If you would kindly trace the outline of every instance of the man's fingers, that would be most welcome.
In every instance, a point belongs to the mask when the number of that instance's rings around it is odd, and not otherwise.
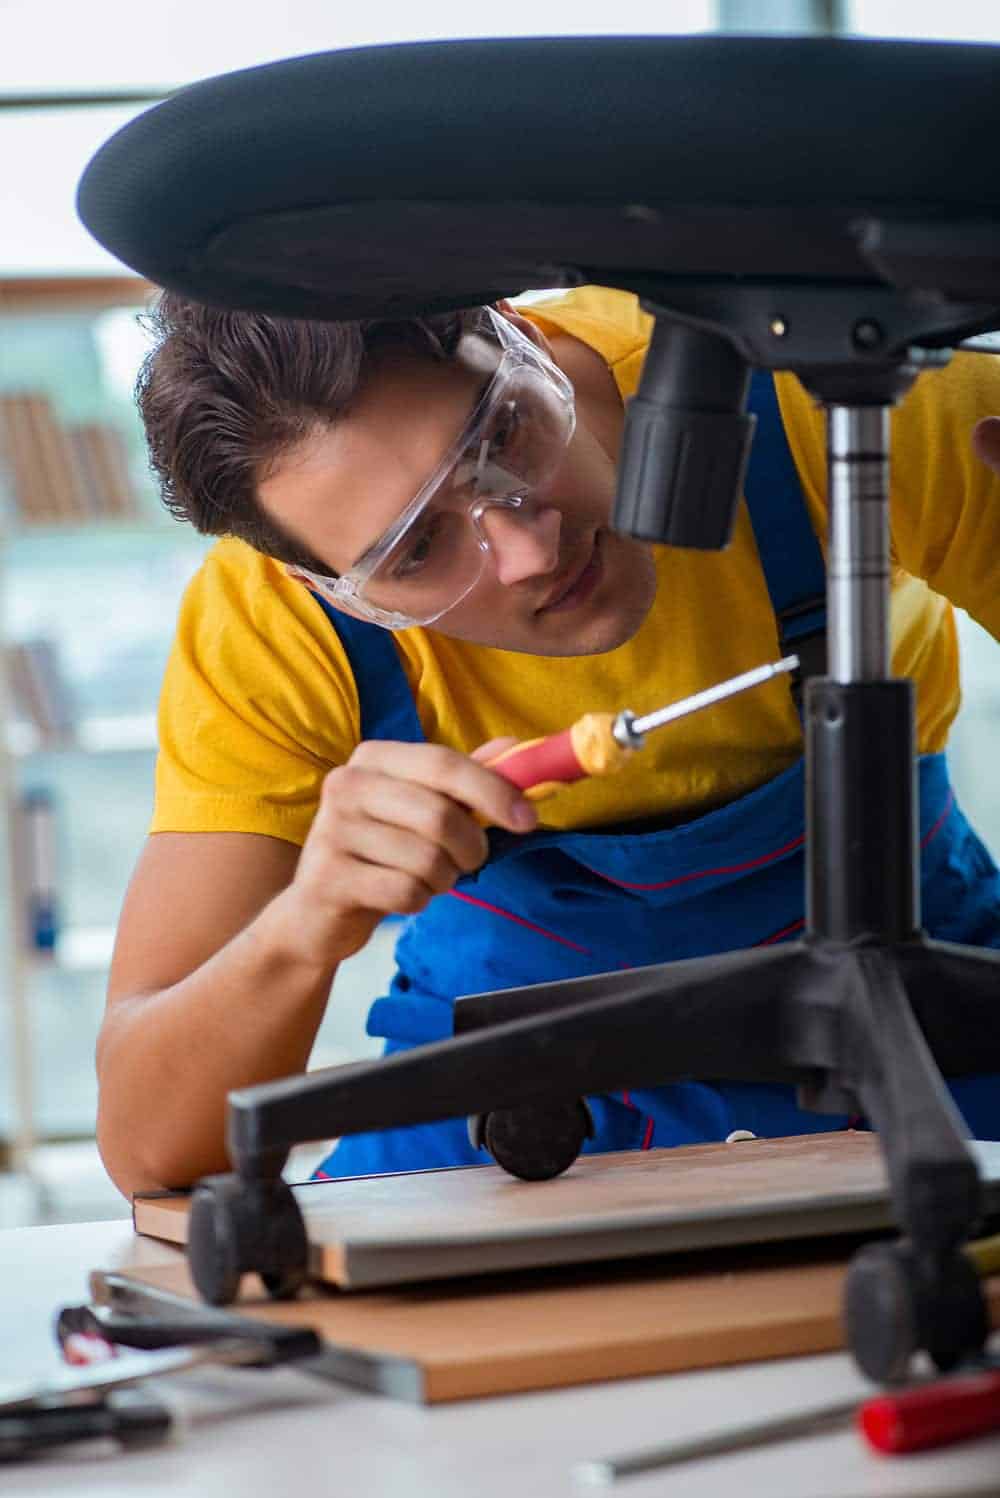
[[[390,741],[367,741],[357,748],[346,766],[377,772],[411,785],[420,785],[444,795],[476,814],[487,825],[493,824],[515,831],[528,831],[537,824],[537,812],[518,789],[471,757],[439,745],[398,743]]]
[[[358,950],[376,921],[385,913],[417,914],[437,895],[450,889],[462,875],[481,866],[489,851],[483,825],[493,824],[524,832],[537,825],[537,814],[518,789],[470,756],[436,745],[367,741],[356,749],[347,763],[330,771],[323,784],[320,806],[300,855],[293,884],[319,933],[312,943],[339,955]],[[482,748],[498,752],[513,740],[500,740]]]
[[[407,828],[365,819],[352,830],[350,853],[353,859],[383,868],[392,874],[401,874],[425,887],[432,894],[442,893],[451,888],[464,871],[443,847],[429,841]]]
[[[351,880],[352,906],[375,912],[381,917],[388,914],[407,915],[417,914],[425,908],[438,892],[414,875],[358,859],[351,863]]]
[[[337,823],[337,839],[347,851],[377,863],[395,863],[424,876],[424,863],[413,864],[413,854],[401,861],[391,855],[396,845],[391,834],[400,833],[427,849],[427,868],[438,855],[446,855],[457,876],[479,868],[490,850],[484,830],[452,798],[412,781],[355,769],[343,774],[325,795]]]
[[[471,757],[479,763],[487,764],[507,750],[514,747],[519,741],[515,736],[502,736],[490,740],[479,746],[472,752]]]

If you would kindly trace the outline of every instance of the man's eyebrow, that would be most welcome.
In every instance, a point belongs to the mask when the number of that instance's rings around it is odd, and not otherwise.
[[[497,368],[486,375],[477,388],[467,417],[449,452],[454,452],[454,461],[461,457],[471,436],[473,422],[496,376]],[[397,521],[393,521],[358,554],[350,563],[347,572],[354,571],[380,542]],[[400,516],[412,501],[411,498],[400,512]]]

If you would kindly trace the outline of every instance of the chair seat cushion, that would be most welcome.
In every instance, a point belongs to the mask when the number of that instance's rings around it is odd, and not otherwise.
[[[1000,174],[988,168],[989,143],[1000,139],[1000,47],[848,39],[641,36],[460,41],[371,47],[311,55],[209,79],[183,90],[131,122],[101,149],[82,178],[78,204],[85,224],[112,253],[148,278],[209,302],[302,316],[351,317],[437,310],[540,287],[591,280],[643,291],[648,275],[722,280],[743,277],[842,284],[879,281],[879,270],[859,247],[858,220],[971,224],[994,246],[979,279],[1000,288]]]

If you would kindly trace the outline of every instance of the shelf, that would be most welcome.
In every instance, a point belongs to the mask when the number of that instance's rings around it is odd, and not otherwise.
[[[41,754],[97,754],[130,752],[153,753],[157,747],[156,714],[151,713],[109,716],[95,716],[82,720],[77,724],[74,739],[47,742],[34,726],[24,722],[13,722],[8,725],[7,748],[16,759],[24,759]]]
[[[66,972],[95,972],[106,970],[110,965],[116,932],[114,925],[68,927],[60,932],[55,952],[52,956],[28,951],[27,958],[29,964],[36,968],[51,968]]]
[[[117,275],[92,279],[0,278],[0,542],[3,548],[2,619],[7,669],[1,670],[0,789],[10,810],[5,833],[11,877],[1,909],[6,965],[0,983],[9,1017],[2,1043],[7,1075],[0,1079],[0,1130],[6,1130],[15,1159],[29,1159],[38,1133],[91,1127],[97,1099],[92,1054],[113,947],[118,899],[148,819],[153,757],[157,746],[155,698],[172,637],[179,598],[213,541],[174,520],[157,502],[133,397],[134,379],[149,342],[136,320],[154,288],[134,278]],[[64,920],[54,953],[28,948],[22,887],[30,881],[19,840],[37,830],[37,821],[19,817],[20,798],[42,790],[51,798],[54,880]]]

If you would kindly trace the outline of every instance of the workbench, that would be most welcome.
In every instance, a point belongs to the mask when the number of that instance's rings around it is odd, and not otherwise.
[[[673,1435],[708,1431],[752,1412],[763,1415],[871,1391],[846,1354],[780,1360],[722,1370],[633,1380],[423,1408],[352,1390],[293,1371],[194,1371],[161,1386],[186,1425],[172,1443],[147,1452],[106,1454],[94,1447],[0,1470],[4,1498],[87,1498],[164,1493],[176,1498],[268,1498],[278,1493],[301,1493],[313,1498],[512,1498],[578,1498],[587,1491],[572,1480],[574,1463],[661,1442]],[[936,1453],[906,1458],[880,1458],[868,1452],[849,1428],[623,1481],[604,1491],[621,1498],[713,1498],[738,1493],[744,1498],[957,1498],[1000,1493],[1000,1435]],[[169,1251],[158,1243],[135,1239],[129,1220],[10,1230],[0,1233],[0,1340],[6,1377],[54,1372],[60,1364],[50,1327],[55,1307],[85,1300],[91,1268],[150,1264]]]

